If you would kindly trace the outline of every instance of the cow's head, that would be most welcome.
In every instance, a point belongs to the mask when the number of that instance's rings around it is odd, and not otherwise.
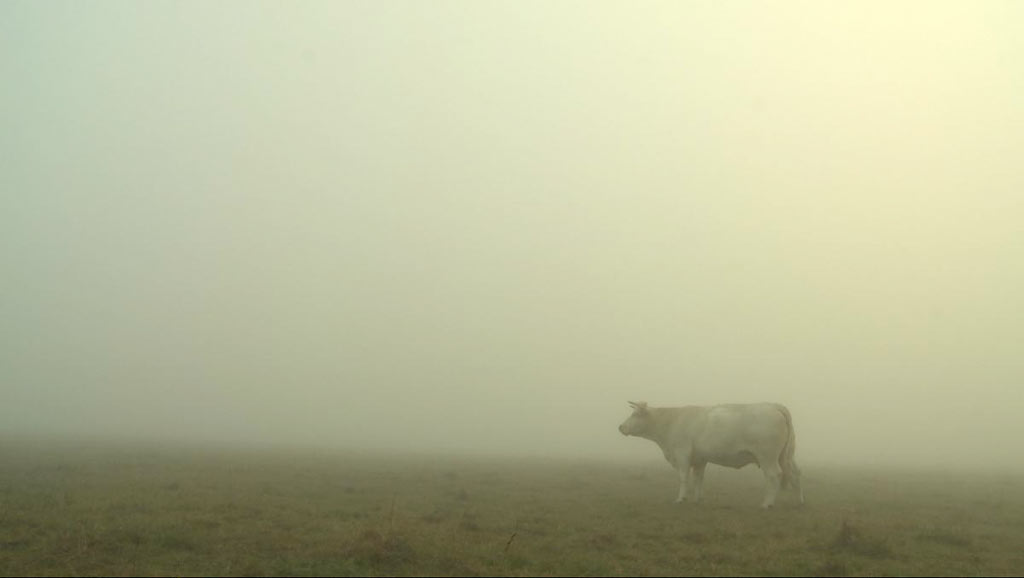
[[[619,426],[619,431],[624,435],[643,436],[649,428],[651,419],[650,412],[646,402],[634,402],[630,401],[629,404],[633,409],[633,413]]]

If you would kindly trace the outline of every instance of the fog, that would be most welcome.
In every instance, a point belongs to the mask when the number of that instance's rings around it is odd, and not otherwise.
[[[3,2],[0,6],[0,315],[0,433],[6,436],[103,437],[183,443],[662,459],[654,444],[617,433],[633,399],[664,406],[777,400],[792,410],[804,475],[823,462],[1004,468],[1017,465],[1024,398],[1024,66],[1024,4],[1016,2],[435,2]]]

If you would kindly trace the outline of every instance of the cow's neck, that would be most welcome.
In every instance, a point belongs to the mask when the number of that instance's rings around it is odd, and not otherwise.
[[[651,418],[650,426],[642,437],[655,442],[664,450],[669,440],[669,431],[672,421],[672,416],[662,408],[652,408],[648,410]]]

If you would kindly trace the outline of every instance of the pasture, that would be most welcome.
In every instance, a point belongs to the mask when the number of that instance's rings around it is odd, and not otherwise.
[[[791,493],[783,493],[774,511],[758,510],[763,478],[754,466],[739,471],[709,465],[703,504],[674,505],[677,477],[654,447],[643,447],[640,464],[576,460],[518,460],[316,452],[226,451],[7,442],[0,446],[0,572],[4,575],[352,575],[672,576],[701,575],[909,576],[1020,575],[1024,569],[1024,479],[1013,475],[824,467],[802,460],[807,506],[798,508]]]

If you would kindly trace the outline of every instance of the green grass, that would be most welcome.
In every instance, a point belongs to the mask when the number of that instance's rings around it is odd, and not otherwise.
[[[923,576],[1020,575],[1024,570],[1024,479],[1009,475],[822,468],[803,462],[807,506],[799,508],[791,494],[783,494],[774,511],[760,511],[761,472],[709,467],[703,505],[675,505],[676,476],[655,450],[641,465],[579,461],[389,457],[367,454],[226,452],[0,444],[0,572],[4,575],[463,575],[564,576],[572,575]]]

